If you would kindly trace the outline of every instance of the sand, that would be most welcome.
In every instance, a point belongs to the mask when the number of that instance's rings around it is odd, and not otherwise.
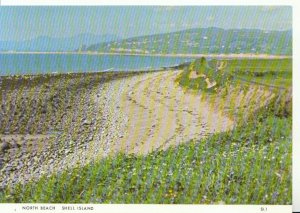
[[[118,84],[124,88],[122,94],[118,99],[119,108],[113,107],[114,110],[113,114],[121,113],[127,123],[122,126],[123,136],[112,143],[114,152],[122,151],[126,153],[145,154],[160,149],[164,150],[172,146],[187,142],[193,139],[199,139],[215,133],[232,129],[235,123],[219,111],[214,110],[210,107],[209,103],[201,99],[201,96],[185,92],[182,88],[177,85],[174,80],[181,71],[176,71],[172,72],[163,72],[135,77],[128,79],[129,82]],[[113,127],[110,132],[114,132]]]

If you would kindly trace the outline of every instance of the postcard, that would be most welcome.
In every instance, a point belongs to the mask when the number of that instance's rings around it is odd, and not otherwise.
[[[282,212],[290,212],[292,207],[292,161],[293,49],[292,6],[250,6],[216,5],[164,6],[113,6],[0,6],[0,172],[0,203],[15,204],[9,211],[20,212],[36,211],[61,212],[79,211],[96,212],[98,205],[138,204],[160,206],[167,204],[206,206],[254,205],[254,212],[273,212],[270,206],[283,208]]]

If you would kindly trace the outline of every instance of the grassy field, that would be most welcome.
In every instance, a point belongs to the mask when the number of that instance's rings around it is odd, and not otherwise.
[[[292,76],[291,67],[291,60],[233,60],[228,63],[225,80],[218,86],[218,90],[223,91],[221,87],[254,84],[249,81],[266,84],[266,91],[269,86],[282,87],[286,89],[272,89],[275,95],[268,105],[254,112],[247,118],[247,122],[241,122],[231,131],[216,134],[201,140],[196,139],[185,144],[170,148],[165,151],[155,151],[145,156],[127,155],[121,153],[81,167],[69,169],[51,176],[44,176],[37,181],[5,188],[0,191],[0,202],[22,202],[29,203],[33,202],[50,203],[170,203],[233,204],[292,204],[292,198],[292,111],[291,80]],[[188,72],[184,72],[176,82],[187,89],[198,90],[201,79],[188,80]],[[245,77],[248,81],[239,79]],[[213,91],[207,95],[214,95]]]
[[[231,60],[225,60],[228,62],[226,67],[222,70],[224,74],[223,76],[217,75],[219,79],[216,79],[221,83],[220,88],[217,84],[218,89],[223,89],[223,86],[229,81],[228,85],[236,84],[243,83],[241,84],[249,83],[253,83],[262,84],[268,86],[272,86],[276,87],[287,88],[292,86],[292,59],[235,59]],[[182,86],[193,90],[201,88],[205,88],[206,83],[204,82],[203,78],[189,79],[188,77],[191,69],[187,68],[177,80],[178,83]],[[205,72],[213,72],[216,65],[217,60],[213,60],[209,61],[205,61],[201,64],[199,69]]]
[[[254,59],[252,60],[235,60],[230,62],[228,68],[233,71],[236,75],[237,79],[241,78],[246,80],[263,84],[271,86],[280,87],[292,87],[292,59],[262,60]]]

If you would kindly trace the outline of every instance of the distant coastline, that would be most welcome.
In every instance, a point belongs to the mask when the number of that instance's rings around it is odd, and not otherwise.
[[[100,52],[78,52],[74,51],[70,52],[34,52],[36,51],[29,52],[19,51],[21,52],[5,51],[1,52],[0,50],[0,54],[63,54],[68,55],[66,54],[77,55],[108,55],[129,56],[136,56],[157,57],[186,57],[197,58],[201,57],[218,58],[229,58],[227,59],[235,58],[239,58],[260,59],[285,59],[292,58],[292,56],[290,55],[280,55],[258,54],[246,53],[238,54],[234,53],[230,54],[153,54],[131,53],[122,53]]]

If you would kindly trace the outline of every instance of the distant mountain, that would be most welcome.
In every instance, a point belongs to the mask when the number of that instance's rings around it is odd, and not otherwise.
[[[122,39],[115,35],[106,34],[104,35],[82,34],[75,36],[71,37],[59,38],[44,36],[39,37],[34,39],[16,42],[14,41],[0,41],[0,51],[71,51],[81,49],[85,49],[86,47],[96,43],[116,41]]]
[[[156,54],[207,54],[246,53],[263,54],[286,55],[292,55],[292,31],[272,31],[252,29],[224,29],[212,27],[210,28],[200,28],[162,34],[157,34],[153,35],[136,37],[117,41],[94,44],[87,48],[88,51],[110,52],[119,53],[143,53],[147,54],[151,53]]]

